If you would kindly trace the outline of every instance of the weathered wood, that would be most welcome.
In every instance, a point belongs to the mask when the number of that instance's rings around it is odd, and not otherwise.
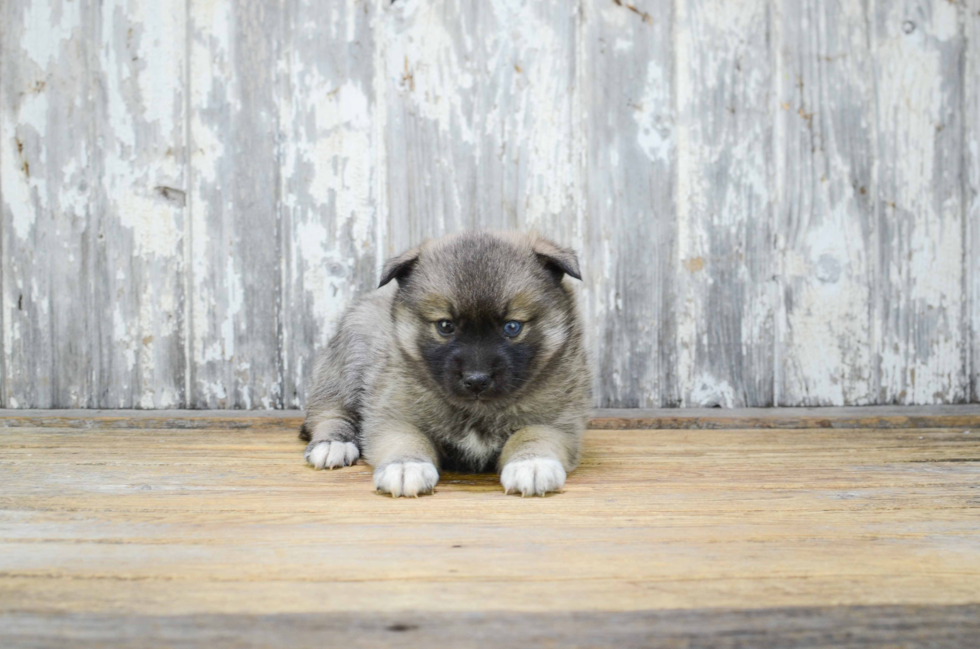
[[[871,17],[875,82],[877,90],[878,176],[876,203],[878,244],[875,287],[876,367],[879,374],[878,403],[958,402],[966,399],[969,380],[966,373],[967,340],[963,289],[964,268],[962,158],[962,73],[963,41],[956,3],[885,0],[876,3]]]
[[[312,358],[348,302],[372,287],[380,260],[427,237],[471,227],[536,228],[582,252],[585,327],[595,348],[596,403],[603,406],[824,405],[980,402],[980,74],[977,0],[884,0],[873,2],[547,0],[427,1],[198,0],[180,3],[13,0],[3,3],[0,62],[0,407],[302,407]]]
[[[776,147],[779,152],[775,172],[778,205],[775,238],[778,260],[776,267],[780,283],[780,311],[777,321],[775,376],[777,405],[856,405],[874,403],[876,392],[872,363],[874,346],[871,313],[874,259],[876,247],[874,161],[875,87],[864,3],[806,0],[782,3],[779,18],[774,24],[777,73]]]
[[[4,2],[2,119],[4,372],[4,403],[13,407],[174,407],[184,404],[183,308],[184,146],[184,3],[58,3]]]
[[[377,175],[382,173],[375,111],[379,108],[374,89],[375,34],[371,27],[379,10],[379,3],[351,0],[326,4],[309,0],[286,0],[284,7],[284,37],[281,58],[285,71],[280,89],[282,176],[281,221],[283,243],[282,362],[283,405],[300,408],[306,402],[316,350],[325,346],[346,306],[357,296],[375,288],[380,242],[378,230],[386,224],[378,209]]]
[[[675,362],[673,285],[677,262],[674,249],[677,225],[674,217],[674,106],[671,52],[672,7],[667,0],[639,4],[644,11],[635,11],[627,4],[598,0],[589,0],[583,5],[584,42],[580,48],[585,79],[582,91],[587,119],[587,147],[586,204],[588,225],[584,255],[587,318],[597,354],[594,392],[598,403],[634,407],[652,407],[678,404],[674,375]]]
[[[367,466],[321,473],[304,466],[293,429],[270,428],[239,431],[0,429],[0,629],[19,642],[77,638],[81,642],[119,642],[145,628],[145,639],[171,633],[173,644],[218,642],[232,620],[242,622],[235,635],[274,630],[278,647],[303,641],[311,631],[309,617],[290,628],[287,615],[324,615],[321,640],[340,616],[375,639],[384,625],[419,625],[396,633],[438,634],[438,621],[481,615],[492,624],[521,621],[512,612],[539,617],[546,633],[580,628],[566,617],[585,615],[612,640],[645,630],[683,640],[700,619],[704,635],[744,639],[793,630],[803,639],[847,639],[846,629],[871,639],[931,637],[940,644],[974,631],[980,588],[980,523],[976,516],[976,485],[980,470],[980,435],[956,429],[838,431],[834,430],[610,431],[588,433],[582,466],[570,475],[564,493],[547,498],[505,497],[494,475],[446,474],[432,497],[404,500],[375,495]]]
[[[100,272],[94,279],[100,300],[98,342],[101,381],[94,402],[100,407],[174,408],[185,405],[185,298],[184,235],[187,224],[186,205],[186,3],[182,0],[134,3],[115,0],[100,3],[101,39],[92,44],[99,47],[103,102],[95,135],[101,155],[101,181],[99,211],[93,214]],[[72,353],[82,354],[77,346]]]
[[[11,0],[3,3],[0,67],[0,180],[3,190],[3,278],[5,405],[11,407],[96,406],[100,387],[99,336],[101,303],[97,285],[100,278],[98,258],[102,246],[98,239],[100,179],[100,155],[93,126],[99,103],[92,90],[92,76],[99,77],[97,11],[91,3],[78,1],[64,6],[56,15],[32,2]]]
[[[980,428],[980,406],[972,405],[949,406],[780,408],[752,408],[728,410],[711,408],[625,409],[598,409],[593,412],[589,425],[591,429],[612,430],[663,429],[793,429],[956,428],[973,429]],[[237,429],[281,427],[298,431],[304,412],[297,410],[253,411],[215,410],[150,411],[102,410],[14,410],[0,410],[0,427],[111,429]]]
[[[190,2],[189,76],[190,90],[189,118],[192,170],[190,199],[191,225],[187,256],[191,260],[190,357],[190,406],[200,408],[281,408],[280,322],[283,256],[279,215],[280,197],[278,67],[283,16],[279,4],[255,0],[213,2],[195,1]]]
[[[582,243],[577,220],[578,166],[574,146],[577,140],[573,124],[576,54],[576,4],[558,0],[512,2],[497,0],[477,3],[451,0],[444,2],[396,2],[385,11],[385,40],[386,146],[389,199],[389,254],[406,249],[425,238],[465,228],[534,228],[569,245]]]
[[[968,325],[965,335],[969,335],[970,347],[968,362],[970,386],[970,401],[980,403],[980,0],[967,0],[962,10],[966,47],[963,77],[964,109],[963,113],[964,139],[964,239],[966,253],[964,257],[966,286],[965,291],[969,308],[964,312]]]
[[[773,280],[772,103],[772,3],[761,0],[736,1],[702,0],[675,3],[675,51],[677,108],[677,213],[678,251],[681,266],[677,271],[677,379],[680,404],[690,406],[767,406],[773,404],[774,322],[777,288]]]
[[[906,648],[959,649],[972,645],[980,631],[980,605],[971,604],[954,606],[847,606],[801,607],[754,610],[710,609],[600,613],[593,612],[553,613],[481,612],[453,613],[412,612],[330,613],[292,613],[256,615],[193,615],[167,616],[103,614],[60,614],[0,613],[5,642],[9,649],[65,646],[136,649],[161,647],[251,648],[308,647],[334,646],[366,649],[444,646],[465,649],[492,647],[522,649],[531,646],[572,646],[583,649],[643,649],[684,647],[690,649],[741,649],[749,647],[828,649],[851,649],[893,646]]]

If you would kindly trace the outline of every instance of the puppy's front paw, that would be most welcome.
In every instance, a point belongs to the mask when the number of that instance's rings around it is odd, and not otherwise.
[[[431,462],[412,460],[394,462],[377,468],[374,473],[373,478],[375,489],[382,493],[389,493],[394,497],[404,496],[412,497],[431,492],[439,480],[439,472]]]
[[[338,441],[314,441],[309,444],[304,453],[304,459],[317,470],[327,468],[331,469],[355,464],[359,456],[359,450],[355,443]]]
[[[519,493],[523,496],[530,495],[543,495],[549,492],[558,491],[562,488],[566,479],[566,471],[560,462],[556,459],[543,457],[509,461],[504,467],[501,473],[501,482],[506,494]]]

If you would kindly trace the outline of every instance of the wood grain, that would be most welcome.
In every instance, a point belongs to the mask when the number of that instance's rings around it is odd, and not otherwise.
[[[379,212],[378,177],[383,168],[376,164],[381,146],[376,128],[378,103],[375,97],[375,35],[371,25],[378,20],[378,3],[355,0],[331,3],[327,13],[323,3],[306,0],[288,0],[284,5],[283,63],[285,70],[278,92],[281,116],[281,196],[280,207],[283,247],[283,291],[281,307],[281,341],[283,406],[302,408],[311,382],[315,350],[325,346],[346,306],[357,296],[374,289],[383,239],[378,230],[387,225]]]
[[[11,649],[49,647],[120,647],[138,649],[146,647],[279,648],[287,638],[291,647],[322,647],[328,637],[330,645],[357,648],[413,648],[438,644],[465,649],[481,649],[487,646],[521,649],[531,646],[572,646],[583,649],[640,649],[685,647],[691,649],[741,649],[745,647],[805,647],[813,649],[843,649],[891,646],[908,648],[961,649],[971,645],[980,629],[980,605],[956,606],[856,606],[800,607],[756,610],[702,609],[677,611],[540,613],[501,612],[487,613],[310,613],[267,615],[194,615],[161,617],[103,614],[0,614],[0,626],[6,629],[5,639]]]
[[[429,628],[449,614],[482,616],[492,624],[515,614],[539,615],[552,634],[576,628],[548,622],[570,613],[593,615],[598,624],[638,633],[651,618],[623,613],[672,610],[679,620],[710,619],[708,608],[720,613],[705,634],[746,627],[760,634],[793,628],[830,634],[825,620],[837,619],[869,634],[872,615],[840,607],[880,607],[888,621],[906,606],[914,634],[941,622],[953,637],[980,600],[980,537],[975,488],[980,469],[980,435],[962,429],[651,431],[592,431],[587,435],[583,465],[571,474],[563,494],[531,500],[504,496],[494,475],[445,474],[433,496],[402,501],[372,493],[368,466],[323,473],[304,467],[293,429],[274,426],[239,430],[0,428],[0,469],[5,477],[0,502],[0,614],[13,638],[120,639],[145,624],[149,634],[180,632],[184,642],[204,642],[215,629],[226,634],[230,621],[292,633],[284,622],[297,613],[345,614],[348,629],[364,623],[369,638],[380,620]],[[892,637],[900,631],[889,622],[873,628]],[[297,638],[304,638],[312,618],[298,621]]]
[[[184,2],[159,2],[154,11],[142,4],[77,2],[51,7],[44,3],[16,2],[4,3],[2,176],[4,188],[4,402],[9,406],[134,407],[177,407],[184,404],[183,258],[182,233],[185,221]]]
[[[39,20],[32,2],[3,2],[3,30],[0,78],[0,182],[3,204],[2,247],[5,405],[9,407],[96,406],[99,377],[97,336],[99,303],[96,293],[97,228],[89,227],[90,216],[98,210],[99,181],[97,148],[91,122],[98,108],[89,88],[88,74],[98,75],[92,5],[75,2],[48,20]],[[76,354],[76,341],[90,342],[95,353]],[[67,40],[72,33],[79,33],[80,40],[73,45]]]
[[[980,401],[980,140],[978,122],[978,0],[897,0],[837,3],[826,0],[447,1],[411,0],[118,2],[11,0],[4,2],[0,78],[0,407],[249,408],[303,407],[312,359],[348,303],[374,286],[381,261],[427,237],[465,228],[533,228],[580,251],[583,267],[582,306],[593,347],[597,407],[944,404]]]
[[[282,296],[279,157],[278,138],[280,113],[277,97],[282,13],[278,4],[255,0],[229,2],[190,2],[189,107],[192,172],[190,199],[191,221],[187,254],[191,269],[189,406],[197,408],[282,408],[280,344]]]
[[[962,61],[964,45],[956,3],[890,0],[876,3],[871,20],[873,32],[873,63],[877,93],[878,157],[879,163],[876,202],[876,226],[880,240],[876,258],[875,313],[879,403],[917,403],[942,397],[950,402],[964,401],[967,395],[965,316],[963,293],[964,263],[962,161]]]
[[[875,89],[867,23],[862,3],[809,0],[785,4],[774,29],[777,52],[776,140],[780,156],[775,172],[778,203],[775,231],[781,304],[776,322],[775,403],[801,405],[858,405],[876,402],[871,311],[876,230],[875,225],[874,131],[867,126],[875,123]]]
[[[594,392],[598,403],[632,408],[677,405],[674,293],[676,223],[674,218],[675,120],[671,56],[671,3],[665,1],[644,3],[645,15],[606,0],[591,0],[583,4],[584,41],[582,45],[585,113],[588,117],[586,194],[588,221],[584,255],[585,307],[597,355]]]
[[[771,3],[761,0],[738,2],[706,0],[676,3],[675,52],[677,107],[677,194],[678,252],[682,269],[677,269],[677,370],[682,406],[748,407],[773,405],[774,320],[777,290],[773,280],[772,101],[772,76]]]
[[[385,9],[384,41],[389,232],[388,251],[391,255],[418,244],[422,239],[466,228],[536,228],[568,244],[582,243],[577,230],[575,134],[573,126],[576,62],[576,4],[558,0],[514,2],[495,0],[477,4],[452,0],[445,2],[398,2]]]

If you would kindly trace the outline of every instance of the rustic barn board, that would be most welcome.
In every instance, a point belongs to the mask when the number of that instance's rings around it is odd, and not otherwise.
[[[283,243],[282,354],[283,405],[291,408],[303,405],[310,385],[315,351],[326,345],[343,311],[353,298],[375,288],[379,240],[378,229],[387,225],[378,210],[377,177],[384,169],[375,165],[379,157],[375,113],[378,108],[374,90],[374,34],[371,24],[378,19],[379,4],[356,0],[325,4],[308,0],[286,0],[284,7],[284,33],[281,58],[285,71],[279,92],[282,135],[281,222]]]
[[[675,251],[676,227],[674,200],[674,98],[672,94],[671,3],[666,0],[639,4],[643,10],[606,0],[590,0],[584,3],[583,84],[581,91],[587,117],[587,172],[584,178],[587,221],[584,256],[587,319],[595,328],[593,346],[597,351],[594,395],[599,403],[635,408],[677,404],[673,375],[675,362],[673,285],[677,264]]]
[[[191,0],[187,3],[8,0],[1,8],[5,33],[0,48],[0,407],[277,408],[303,406],[313,355],[333,331],[336,314],[374,284],[381,261],[429,236],[471,227],[535,228],[580,250],[585,278],[580,292],[594,358],[597,406],[820,405],[980,401],[980,120],[977,0],[883,0],[875,3],[638,0],[340,1]]]
[[[963,211],[962,182],[962,72],[963,40],[956,3],[890,0],[876,3],[872,19],[875,84],[877,88],[878,176],[876,201],[878,244],[874,293],[877,361],[879,376],[878,403],[956,402],[967,398],[966,356],[969,345],[965,330]]]
[[[183,308],[184,146],[184,2],[159,3],[4,2],[2,137],[3,218],[4,402],[13,407],[176,407],[184,404]]]
[[[400,616],[391,625],[438,619],[438,615],[637,615],[641,611],[704,616],[705,628],[727,637],[748,626],[758,633],[808,619],[801,632],[829,607],[909,607],[912,622],[874,626],[889,641],[906,643],[913,626],[935,624],[940,641],[980,604],[980,523],[976,516],[976,483],[980,470],[980,436],[959,429],[863,430],[592,431],[586,436],[582,466],[570,475],[564,493],[546,498],[505,497],[495,476],[446,474],[432,497],[397,500],[372,493],[369,466],[320,473],[305,466],[292,428],[267,427],[241,430],[167,430],[8,428],[0,430],[0,462],[5,480],[0,509],[0,633],[36,634],[43,619],[70,635],[73,621],[96,623],[95,635],[112,635],[100,619],[147,626],[147,635],[180,625],[193,641],[218,619],[195,624],[192,616],[346,615],[349,624],[379,615]],[[867,633],[870,627],[847,614],[837,619]],[[278,646],[290,644],[290,627],[279,624]]]
[[[422,239],[466,228],[535,228],[570,245],[582,244],[577,198],[579,168],[574,147],[578,139],[573,127],[576,54],[577,6],[561,0],[468,2],[461,0],[441,2],[407,1],[393,3],[385,12],[384,37],[389,254],[399,252],[419,243]]]
[[[807,0],[783,3],[775,29],[777,101],[776,118],[777,161],[775,173],[778,202],[774,245],[779,254],[776,269],[780,282],[780,304],[777,322],[774,401],[778,404],[811,405],[846,405],[874,403],[876,391],[872,366],[874,348],[871,315],[874,257],[876,248],[874,160],[875,89],[865,7],[863,3]]]
[[[96,14],[93,5],[81,1],[63,5],[57,13],[32,1],[3,2],[3,37],[0,41],[0,130],[0,180],[3,192],[3,248],[4,402],[8,407],[95,406],[100,383],[98,339],[100,301],[98,294],[98,220],[99,156],[94,122],[97,106],[89,75],[98,75]]]
[[[683,406],[764,406],[773,404],[774,320],[778,293],[773,277],[773,214],[772,167],[773,97],[772,4],[763,0],[732,2],[721,0],[676,3],[675,29],[677,181],[677,231],[680,266],[677,270],[677,381]]]
[[[291,648],[320,648],[328,637],[331,645],[355,649],[413,649],[424,646],[444,646],[465,649],[573,646],[579,649],[644,649],[684,647],[690,649],[743,649],[747,647],[805,647],[811,649],[853,649],[898,646],[908,649],[960,649],[972,645],[980,631],[980,604],[919,606],[915,605],[789,607],[758,610],[712,608],[668,611],[543,613],[495,612],[440,613],[414,612],[242,614],[235,615],[205,614],[160,617],[151,615],[0,613],[0,623],[8,649],[51,647],[141,649],[163,647],[222,649],[280,648],[286,638]]]
[[[980,402],[980,80],[980,5],[980,0],[967,0],[963,8],[963,23],[965,28],[966,48],[963,77],[964,107],[963,115],[964,135],[964,240],[966,248],[964,273],[967,283],[964,291],[969,308],[965,313],[971,345],[968,365],[971,388],[969,401]]]
[[[282,246],[279,213],[280,199],[279,88],[282,11],[279,4],[255,0],[220,1],[191,0],[189,22],[190,143],[191,154],[190,229],[187,254],[191,265],[189,405],[196,408],[281,408],[280,312],[282,293]]]
[[[95,249],[100,266],[95,282],[100,300],[97,331],[101,380],[95,402],[101,407],[173,408],[185,405],[185,295],[184,236],[187,224],[186,203],[186,2],[182,0],[155,2],[104,1],[100,4],[101,42],[97,41],[100,67],[101,99],[95,136],[102,159],[98,211],[92,214],[92,227],[98,227]]]

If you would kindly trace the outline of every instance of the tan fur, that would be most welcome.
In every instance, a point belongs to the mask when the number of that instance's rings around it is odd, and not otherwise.
[[[317,444],[336,442],[356,443],[363,458],[375,468],[375,488],[393,495],[416,495],[432,489],[437,469],[449,459],[479,468],[501,470],[505,491],[534,494],[560,489],[566,472],[575,468],[591,399],[585,349],[571,279],[555,280],[564,273],[579,276],[574,253],[532,233],[462,233],[426,243],[386,263],[381,282],[387,285],[353,305],[343,317],[338,332],[318,358],[303,436],[311,442],[306,457]],[[454,312],[474,312],[493,305],[509,318],[527,322],[518,336],[499,342],[537,350],[527,366],[527,381],[500,398],[462,401],[443,389],[426,362],[422,347],[436,348],[445,342],[436,329],[437,320],[452,318]]]

